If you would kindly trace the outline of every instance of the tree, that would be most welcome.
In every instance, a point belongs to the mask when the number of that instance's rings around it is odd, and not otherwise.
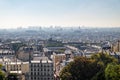
[[[12,43],[11,46],[12,50],[16,51],[14,52],[16,53],[19,49],[21,47],[26,45],[22,43]]]
[[[107,54],[97,53],[99,54],[92,55],[92,57],[90,58],[95,59],[95,60],[98,64],[99,62],[103,63],[103,64],[106,68],[107,64],[108,64],[112,62],[113,63],[118,63],[118,60],[115,58]]]
[[[114,63],[118,64],[118,60],[115,58],[107,54],[104,54],[101,53],[93,55],[92,56],[91,58],[96,60],[94,61],[99,65],[101,65],[101,68],[97,73],[92,79],[93,80],[106,80],[105,77],[105,68],[106,68],[108,64],[113,63]]]
[[[106,80],[120,80],[120,65],[113,63],[109,64],[108,64],[105,70],[105,76]]]
[[[0,80],[5,80],[5,75],[1,69],[2,67],[1,63],[0,66]]]
[[[108,65],[109,64],[111,63],[118,64],[118,60],[113,57],[109,56],[108,54],[104,54],[98,53],[99,54],[92,55],[92,57],[88,59],[89,58],[83,57],[78,57],[74,58],[74,60],[75,61],[71,62],[62,69],[60,73],[60,78],[63,80],[69,80],[67,79],[72,80],[106,80],[106,74],[105,70]],[[110,80],[112,79],[107,79]]]
[[[65,72],[62,76],[61,74],[62,80],[72,80],[72,76],[69,72]]]
[[[25,44],[21,43],[11,43],[11,49],[14,50],[15,53],[15,57],[18,58],[18,52],[20,48],[20,47],[25,46],[27,46]]]
[[[65,78],[71,78],[69,79],[71,80],[89,80],[99,71],[100,67],[101,66],[97,66],[97,63],[96,65],[95,60],[89,59],[88,59],[85,57],[76,57],[73,62],[71,62],[65,67],[64,67],[60,73],[60,76],[62,80],[69,80]],[[68,76],[69,74],[69,77]]]

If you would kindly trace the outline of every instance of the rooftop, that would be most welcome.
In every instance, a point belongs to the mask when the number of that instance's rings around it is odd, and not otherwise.
[[[48,59],[49,58],[44,56],[42,57],[34,57],[32,61],[30,62],[33,63],[41,63],[39,62],[44,63],[52,63],[52,61]]]

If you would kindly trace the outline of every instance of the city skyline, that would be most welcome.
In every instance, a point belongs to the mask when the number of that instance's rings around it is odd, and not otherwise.
[[[19,27],[36,26],[52,26],[50,25],[57,26],[80,26],[99,27],[120,27],[120,22],[119,24],[120,19],[120,15],[119,17],[120,11],[120,0],[81,0],[34,0],[11,0],[13,1],[7,0],[0,0],[0,28],[15,28]]]

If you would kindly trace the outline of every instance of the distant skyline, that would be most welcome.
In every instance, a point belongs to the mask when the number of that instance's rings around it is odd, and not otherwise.
[[[19,27],[38,26],[52,26],[50,25],[57,26],[81,26],[98,27],[120,27],[120,0],[0,0],[0,28],[15,28]]]

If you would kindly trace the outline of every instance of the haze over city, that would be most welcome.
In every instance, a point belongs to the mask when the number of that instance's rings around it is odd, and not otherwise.
[[[120,11],[120,0],[0,0],[0,28],[15,28],[19,27],[36,26],[52,26],[50,25],[57,26],[79,26],[98,27],[120,27],[120,15],[119,17]]]
[[[120,15],[120,0],[0,0],[0,80],[120,80]]]

